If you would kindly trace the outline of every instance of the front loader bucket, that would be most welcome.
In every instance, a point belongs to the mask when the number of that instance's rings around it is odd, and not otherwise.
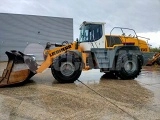
[[[1,78],[0,76],[0,85],[1,87],[4,86],[20,83],[21,83],[31,78],[34,74],[32,71],[30,71],[29,67],[25,64],[24,60],[24,56],[18,52],[14,51],[10,52],[6,52],[6,53],[8,57],[8,63],[6,69],[4,69],[2,76]]]

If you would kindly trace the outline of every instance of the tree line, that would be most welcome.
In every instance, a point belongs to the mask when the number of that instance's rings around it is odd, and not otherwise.
[[[153,52],[160,52],[160,46],[158,49],[157,47],[153,48],[151,46],[150,51]]]

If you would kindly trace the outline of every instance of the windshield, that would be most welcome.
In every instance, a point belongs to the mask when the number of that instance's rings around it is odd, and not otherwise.
[[[83,25],[80,29],[80,37],[79,42],[93,42],[100,39],[102,36],[102,25],[100,24],[90,24],[86,25]]]

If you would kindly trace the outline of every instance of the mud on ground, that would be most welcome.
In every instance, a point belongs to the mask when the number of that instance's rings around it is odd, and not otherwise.
[[[82,83],[77,81],[72,84],[59,84],[52,76],[50,69],[46,70],[44,73],[36,75],[29,80],[26,84],[18,86],[10,87],[0,88],[0,116],[1,120],[64,120],[62,119],[69,120],[119,120],[137,119],[140,120],[153,120],[160,119],[160,67],[156,66],[148,67],[144,67],[140,76],[134,80],[118,80],[107,78],[104,74],[99,72],[99,70],[84,71],[79,79]],[[0,63],[0,76],[5,68],[6,63]],[[88,87],[84,86],[87,85]]]

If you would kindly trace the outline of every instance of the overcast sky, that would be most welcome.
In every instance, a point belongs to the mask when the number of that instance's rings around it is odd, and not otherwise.
[[[28,15],[39,15],[57,17],[62,17],[73,18],[74,24],[74,39],[78,37],[79,37],[79,28],[80,24],[84,21],[91,21],[106,22],[106,34],[109,33],[112,28],[116,26],[127,27],[135,29],[137,33],[141,33],[140,35],[151,38],[152,39],[148,42],[154,46],[159,47],[160,45],[160,0],[133,0],[135,1],[127,0],[1,0],[0,5],[0,12],[3,13],[30,14]]]

